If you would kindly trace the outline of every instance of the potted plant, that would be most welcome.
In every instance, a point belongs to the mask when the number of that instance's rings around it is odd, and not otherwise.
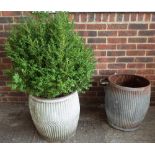
[[[75,133],[78,123],[80,110],[78,92],[83,92],[88,89],[91,84],[91,78],[95,67],[95,63],[92,50],[84,46],[83,40],[74,31],[74,23],[69,21],[68,14],[63,12],[54,13],[56,14],[39,12],[41,13],[34,13],[22,23],[14,27],[11,31],[5,46],[6,52],[12,63],[12,68],[9,72],[11,79],[11,88],[14,90],[18,90],[29,94],[29,107],[32,119],[39,133],[45,138],[51,141],[57,141],[66,139]]]

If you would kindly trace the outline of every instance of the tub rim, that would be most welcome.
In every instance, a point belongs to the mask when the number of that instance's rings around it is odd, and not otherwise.
[[[113,74],[115,75],[110,75],[108,78],[109,84],[117,88],[128,91],[143,91],[151,88],[151,84],[149,80],[146,78],[142,76],[133,74]],[[121,75],[126,76],[133,76],[145,79],[147,82],[148,80],[148,85],[143,87],[136,87],[138,88],[129,87],[121,86],[115,83],[111,80],[113,78],[111,77],[118,76],[123,76]]]

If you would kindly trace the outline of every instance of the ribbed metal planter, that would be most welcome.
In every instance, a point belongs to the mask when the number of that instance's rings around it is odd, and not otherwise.
[[[105,97],[105,108],[107,116],[108,121],[111,126],[117,129],[119,129],[125,131],[132,131],[137,129],[144,118],[147,112],[149,107],[150,101],[151,86],[149,81],[145,78],[140,76],[132,75],[113,75],[108,78],[108,82],[109,82],[105,89],[106,90]]]
[[[29,107],[33,122],[39,133],[47,140],[53,142],[59,141],[63,141],[68,138],[75,134],[78,123],[80,111],[79,99],[77,91],[67,96],[51,100],[49,99],[43,99],[35,97],[30,95],[29,98]]]

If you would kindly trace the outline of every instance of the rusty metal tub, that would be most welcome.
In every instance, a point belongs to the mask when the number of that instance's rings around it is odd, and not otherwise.
[[[117,129],[125,131],[131,131],[135,130],[139,127],[145,116],[148,110],[150,102],[151,86],[150,81],[145,78],[140,76],[134,75],[119,74],[117,75],[113,75],[109,76],[108,81],[108,83],[105,88],[105,108],[107,116],[108,121],[111,126]]]

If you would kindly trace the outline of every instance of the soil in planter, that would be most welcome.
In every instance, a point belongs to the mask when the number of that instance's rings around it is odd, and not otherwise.
[[[141,87],[145,87],[149,85],[150,83],[148,80],[142,77],[134,75],[117,75],[119,76],[114,76],[109,80],[116,84],[124,87],[137,88]]]

